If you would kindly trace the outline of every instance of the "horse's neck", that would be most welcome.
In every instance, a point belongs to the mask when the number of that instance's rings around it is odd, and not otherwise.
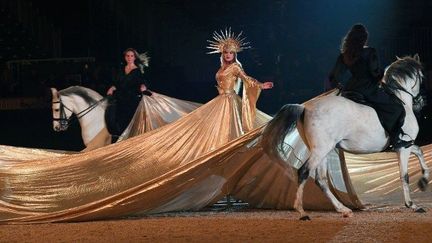
[[[405,112],[405,116],[404,121],[402,127],[402,129],[404,133],[401,138],[402,139],[407,141],[414,140],[415,140],[417,136],[419,131],[419,127],[417,119],[415,116],[413,109],[413,97],[409,94],[405,92],[401,91],[399,91],[398,97],[403,101],[403,105]]]
[[[403,103],[403,105],[406,111],[412,110],[413,104],[413,98],[409,93],[402,91],[397,91],[396,95]]]
[[[80,124],[81,129],[81,133],[84,144],[86,145],[105,127],[104,114],[105,111],[102,105],[98,105],[90,111],[81,113],[83,114],[78,115],[81,116],[78,120]],[[88,104],[82,97],[78,96],[73,96],[74,102],[74,106],[73,110],[76,115],[90,107],[93,104]]]

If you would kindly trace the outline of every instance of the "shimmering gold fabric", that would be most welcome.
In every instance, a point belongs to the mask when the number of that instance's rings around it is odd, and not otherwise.
[[[362,155],[357,155],[346,153],[345,157],[350,176],[353,184],[361,200],[365,202],[387,202],[395,200],[403,205],[402,186],[399,170],[399,165],[396,153],[392,152],[383,152],[381,153]],[[422,175],[422,171],[417,158],[413,155],[411,155],[409,160],[408,169],[408,174],[410,178],[410,188],[411,192],[418,192],[419,190],[417,184]],[[422,147],[426,163],[430,169],[432,167],[432,145],[430,144]]]
[[[202,104],[177,99],[154,92],[152,92],[152,96],[143,96],[132,119],[130,123],[118,140],[119,141],[156,129],[174,121],[194,110]]]
[[[71,154],[75,152],[72,152],[55,150],[43,149],[26,148],[10,146],[0,145],[0,165],[2,166],[8,163],[14,163],[18,161],[24,161],[54,157],[59,157],[67,154]]]
[[[256,207],[285,209],[292,208],[296,187],[295,173],[283,161],[271,161],[260,147],[260,136],[264,125],[271,118],[258,110],[254,120],[255,128],[245,134],[243,130],[241,114],[241,99],[231,90],[237,77],[231,73],[218,74],[218,84],[225,91],[212,100],[172,123],[126,140],[93,151],[67,155],[61,152],[53,152],[4,146],[0,146],[0,222],[4,223],[63,222],[113,218],[135,215],[182,210],[195,210],[211,204],[228,194],[245,201]],[[360,163],[357,169],[352,158],[348,157],[346,166],[343,155],[334,151],[329,159],[329,178],[332,189],[343,203],[353,208],[361,208],[362,205],[352,187],[347,168],[355,175],[363,176],[371,170],[362,171]],[[305,208],[314,209],[333,209],[330,203],[311,180],[305,185]],[[292,147],[287,156],[291,164],[298,166],[309,155],[296,130],[285,139]],[[372,182],[376,179],[371,176],[364,182]],[[235,72],[234,68],[222,71]],[[373,170],[380,171],[379,165]],[[373,189],[364,189],[365,193]],[[371,167],[375,163],[372,158]],[[430,152],[430,146],[426,152]]]
[[[202,104],[177,99],[153,92],[153,96],[148,96],[144,95],[141,100],[131,121],[128,126],[118,139],[117,142],[121,141],[134,136],[141,134],[163,126],[178,119],[184,115],[189,113],[201,105]],[[105,126],[87,146],[82,152],[86,152],[111,144],[111,136]]]

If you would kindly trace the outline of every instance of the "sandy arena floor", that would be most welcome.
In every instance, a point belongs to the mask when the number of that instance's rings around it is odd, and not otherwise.
[[[419,204],[428,208],[426,213],[415,213],[401,205],[392,205],[384,203],[373,205],[369,205],[367,210],[355,212],[353,218],[342,218],[337,212],[310,212],[311,221],[299,221],[297,212],[292,211],[263,210],[251,209],[244,206],[236,206],[228,209],[224,207],[214,207],[198,212],[187,212],[169,213],[144,217],[113,220],[73,223],[61,223],[26,225],[0,225],[0,242],[432,242],[432,202],[431,193],[415,194],[413,197]]]

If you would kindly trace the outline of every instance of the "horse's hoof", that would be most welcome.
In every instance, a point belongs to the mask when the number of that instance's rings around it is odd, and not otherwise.
[[[303,216],[299,219],[302,221],[309,221],[312,219],[310,217],[306,215],[307,216]]]
[[[425,211],[424,209],[420,207],[421,208],[418,208],[414,211],[417,213],[426,213],[426,209]]]
[[[342,214],[344,218],[348,218],[353,217],[353,215],[352,211],[347,211],[349,212],[343,212]]]
[[[428,180],[427,182],[426,178],[422,177],[418,182],[418,186],[421,191],[425,191],[428,185]]]

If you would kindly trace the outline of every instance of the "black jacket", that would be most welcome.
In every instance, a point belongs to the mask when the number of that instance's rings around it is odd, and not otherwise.
[[[343,91],[352,91],[360,93],[367,97],[374,93],[379,86],[379,82],[383,75],[383,73],[380,67],[377,53],[374,48],[367,47],[362,50],[360,55],[357,59],[353,64],[349,66],[343,62],[343,54],[340,54],[337,59],[336,63],[329,76],[330,81],[335,87],[342,80],[342,76],[348,71],[350,72],[351,76],[348,81],[343,87]]]

